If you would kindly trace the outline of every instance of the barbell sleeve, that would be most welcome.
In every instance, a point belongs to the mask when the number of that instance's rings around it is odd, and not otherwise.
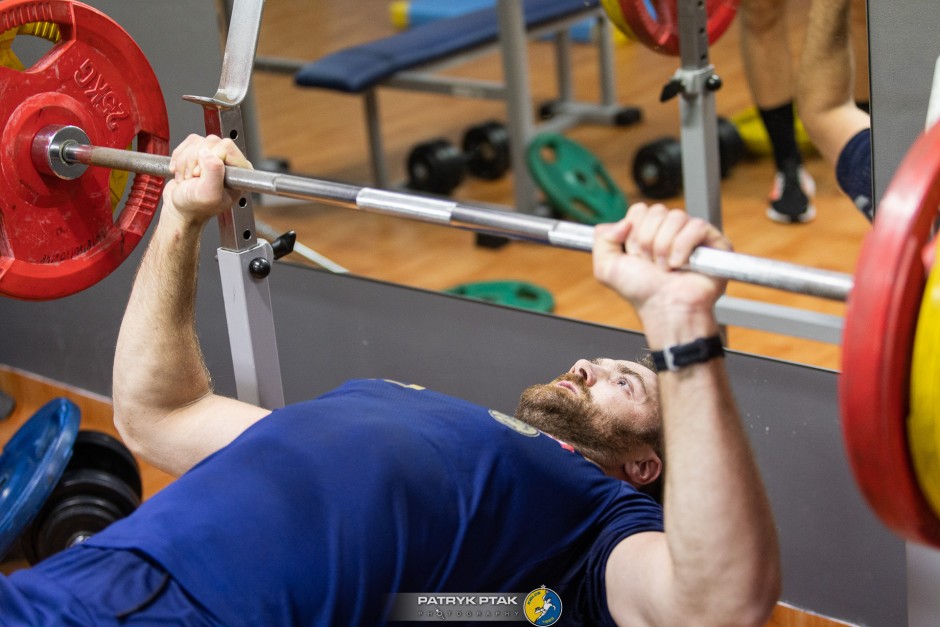
[[[331,205],[540,243],[562,248],[591,252],[595,227],[581,224],[417,195],[358,186],[278,173],[226,166],[225,185],[230,189],[319,202]],[[716,277],[839,301],[846,301],[854,283],[851,275],[721,250],[700,247],[693,252],[685,269]],[[169,178],[169,157],[138,152],[94,146],[76,137],[72,127],[60,127],[42,132],[36,136],[33,153],[34,160],[46,159],[37,166],[54,173],[77,164],[98,166]]]

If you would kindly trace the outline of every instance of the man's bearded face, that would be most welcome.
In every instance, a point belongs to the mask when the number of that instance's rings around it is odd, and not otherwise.
[[[523,392],[515,417],[571,445],[582,454],[605,467],[615,466],[622,462],[623,456],[640,443],[648,443],[653,435],[642,433],[633,423],[631,416],[615,416],[596,404],[583,377],[568,372],[549,383],[531,386]],[[557,384],[570,381],[578,392]]]

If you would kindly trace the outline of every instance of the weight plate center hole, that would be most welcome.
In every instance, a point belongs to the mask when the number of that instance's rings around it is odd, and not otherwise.
[[[540,154],[543,162],[550,164],[554,164],[557,160],[557,153],[555,147],[550,145],[546,145],[541,148]]]
[[[30,69],[46,56],[61,37],[58,25],[46,22],[27,24],[15,29],[0,34],[0,65],[19,71]]]

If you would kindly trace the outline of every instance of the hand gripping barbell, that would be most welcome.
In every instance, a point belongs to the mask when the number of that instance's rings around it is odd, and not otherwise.
[[[0,120],[6,120],[0,139],[0,294],[39,301],[77,292],[105,276],[130,253],[151,222],[169,166],[166,113],[155,75],[130,37],[105,15],[74,1],[7,0],[0,4],[0,22],[12,28],[35,21],[55,22],[63,37],[34,67],[21,72],[0,67]],[[919,463],[915,472],[907,432],[910,389],[912,352],[927,270],[922,259],[940,203],[940,126],[936,126],[916,141],[881,201],[873,228],[864,242],[854,280],[848,275],[705,248],[695,250],[686,268],[714,276],[847,302],[840,398],[847,453],[862,491],[883,522],[906,538],[940,547],[940,512],[926,502],[923,486],[940,482],[940,465]],[[224,183],[231,189],[297,198],[584,251],[592,249],[594,227],[511,212],[491,210],[457,202],[274,173],[228,167]],[[125,206],[115,219],[111,212],[109,169],[136,172]],[[940,435],[918,449],[919,459],[940,458]],[[936,362],[940,350],[926,352]],[[926,411],[937,412],[937,402]],[[123,150],[134,143],[136,151]]]

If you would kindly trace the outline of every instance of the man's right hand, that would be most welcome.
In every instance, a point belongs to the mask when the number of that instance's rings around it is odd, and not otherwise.
[[[164,191],[164,212],[174,214],[185,222],[201,226],[208,220],[231,207],[240,195],[239,191],[224,189],[224,165],[251,169],[250,163],[231,139],[222,139],[213,135],[202,137],[194,134],[187,137],[174,151],[170,160],[170,170],[174,177],[167,185]]]
[[[630,207],[625,218],[618,223],[598,225],[595,229],[594,258],[594,273],[597,279],[618,293],[632,304],[643,321],[647,334],[656,337],[656,325],[680,318],[694,317],[698,314],[712,315],[714,304],[724,291],[727,281],[697,273],[678,270],[687,263],[693,250],[699,246],[730,250],[730,242],[713,226],[703,220],[691,217],[683,210],[670,210],[659,204],[649,206],[639,203]]]

